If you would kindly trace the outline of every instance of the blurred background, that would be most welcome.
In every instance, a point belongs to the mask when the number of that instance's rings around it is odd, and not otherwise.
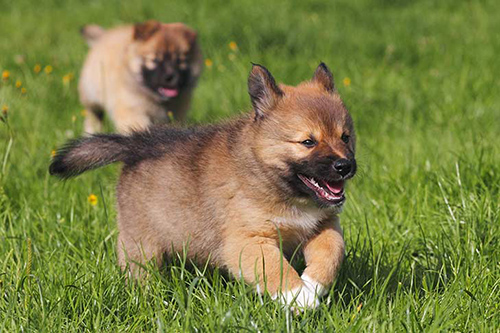
[[[42,323],[64,322],[71,329],[83,323],[95,329],[124,329],[142,315],[145,327],[155,328],[163,321],[181,329],[186,323],[171,314],[178,310],[194,328],[222,327],[229,323],[250,327],[251,321],[277,329],[353,325],[358,329],[455,329],[466,331],[486,329],[498,321],[498,309],[499,253],[500,115],[499,78],[500,70],[500,3],[496,1],[420,1],[386,0],[322,1],[271,1],[257,0],[227,1],[3,0],[0,27],[0,105],[3,111],[0,126],[0,285],[5,296],[0,302],[2,327],[37,327]],[[186,23],[198,30],[205,64],[188,118],[190,123],[212,123],[250,109],[246,83],[251,61],[266,66],[280,83],[295,84],[310,77],[321,60],[332,69],[340,93],[355,120],[358,137],[359,174],[350,186],[343,222],[347,243],[348,258],[327,308],[320,315],[291,324],[277,313],[235,311],[223,322],[232,298],[225,293],[217,305],[211,303],[213,326],[207,324],[202,304],[197,308],[163,305],[159,299],[149,303],[143,294],[134,314],[123,311],[128,294],[103,297],[120,277],[115,258],[114,186],[118,167],[109,167],[65,183],[49,177],[47,170],[53,151],[68,139],[81,135],[83,118],[76,87],[87,47],[78,30],[85,24],[94,23],[107,27],[149,20]],[[121,310],[123,315],[96,322],[97,314],[87,308],[85,297],[76,306],[67,292],[66,285],[73,285],[111,313]],[[35,276],[39,286],[27,285],[30,276]],[[162,290],[168,292],[176,287],[164,283]],[[89,318],[78,317],[89,310]],[[429,317],[426,306],[435,310]]]

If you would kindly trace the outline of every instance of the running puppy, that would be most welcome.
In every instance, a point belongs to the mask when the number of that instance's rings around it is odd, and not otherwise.
[[[85,132],[89,134],[101,131],[104,110],[108,112],[118,131],[123,133],[146,128],[153,123],[169,121],[168,111],[172,111],[175,119],[182,120],[189,107],[192,93],[202,69],[202,56],[197,41],[197,35],[194,30],[181,23],[166,24],[155,21],[148,21],[143,23],[106,30],[96,25],[88,25],[82,28],[82,33],[91,48],[83,66],[79,83],[80,100],[87,110],[84,128]]]
[[[51,174],[66,178],[115,162],[125,163],[117,188],[119,238],[118,254],[120,266],[136,275],[142,271],[137,264],[151,259],[160,264],[164,255],[171,256],[173,251],[181,253],[188,243],[188,258],[204,264],[207,260],[254,285],[259,293],[265,290],[288,305],[295,299],[299,307],[316,307],[320,296],[326,293],[335,278],[344,256],[344,243],[338,215],[345,200],[344,184],[356,173],[354,128],[351,118],[335,89],[332,75],[324,64],[320,64],[312,79],[295,87],[277,84],[266,68],[255,64],[249,76],[248,87],[254,112],[222,124],[189,129],[158,127],[128,135],[97,135],[70,142],[57,153],[50,167]],[[301,277],[289,263],[288,257],[301,244],[307,267]],[[283,251],[279,251],[281,237]]]

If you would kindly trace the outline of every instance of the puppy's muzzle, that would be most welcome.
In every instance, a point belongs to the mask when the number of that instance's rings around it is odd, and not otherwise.
[[[333,168],[335,172],[345,179],[353,176],[355,172],[356,166],[355,162],[356,161],[343,158],[339,159],[333,163]]]

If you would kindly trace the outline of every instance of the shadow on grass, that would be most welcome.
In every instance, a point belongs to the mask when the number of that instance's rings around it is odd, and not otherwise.
[[[379,298],[384,294],[388,301],[393,298],[400,292],[411,293],[418,297],[421,293],[431,290],[435,292],[443,291],[450,280],[451,264],[446,255],[446,235],[441,235],[439,243],[429,244],[422,228],[420,237],[400,245],[399,249],[388,249],[387,244],[374,244],[367,224],[367,236],[362,238],[358,232],[355,239],[346,239],[348,250],[343,265],[330,295],[345,306],[364,303],[367,298]]]

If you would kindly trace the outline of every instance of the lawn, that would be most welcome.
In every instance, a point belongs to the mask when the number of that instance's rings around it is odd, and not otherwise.
[[[0,129],[0,331],[165,331],[232,332],[317,331],[364,332],[421,331],[500,332],[500,60],[500,1],[406,1],[402,0],[306,1],[216,1],[20,0],[1,2],[0,45],[0,103],[3,113]],[[76,87],[78,75],[87,48],[78,31],[83,24],[94,22],[107,27],[154,18],[163,21],[183,21],[198,29],[207,64],[195,95],[189,122],[212,123],[251,108],[245,83],[252,61],[267,66],[278,80],[292,85],[310,77],[321,60],[334,71],[337,86],[354,119],[358,137],[359,173],[348,187],[348,199],[342,216],[347,256],[338,279],[317,310],[294,316],[267,297],[258,297],[242,281],[229,279],[216,269],[186,269],[182,256],[142,284],[128,285],[116,264],[115,184],[120,166],[111,166],[66,182],[50,177],[47,171],[52,151],[68,139],[81,134],[83,118]]]

